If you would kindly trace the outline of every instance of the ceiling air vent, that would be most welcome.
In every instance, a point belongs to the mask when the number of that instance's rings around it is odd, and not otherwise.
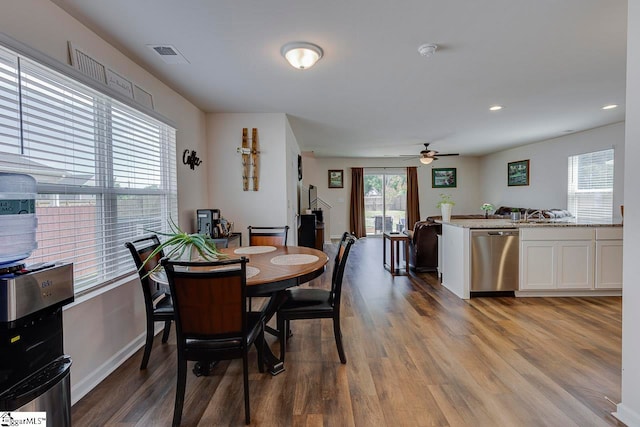
[[[174,46],[168,45],[146,45],[150,48],[157,54],[159,55],[162,60],[166,63],[171,64],[189,64],[189,62]]]

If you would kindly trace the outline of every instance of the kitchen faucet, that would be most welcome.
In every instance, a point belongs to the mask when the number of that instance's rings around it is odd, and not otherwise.
[[[535,215],[536,216],[538,217],[535,219],[540,219],[538,220],[544,219],[544,215],[541,210],[536,210],[530,213],[527,211],[525,212],[525,216],[524,221],[528,221],[530,219],[534,219]]]

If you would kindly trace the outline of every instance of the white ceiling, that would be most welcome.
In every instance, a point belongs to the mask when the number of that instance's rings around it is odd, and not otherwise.
[[[405,0],[399,1],[377,0],[152,0],[52,0],[205,112],[286,112],[302,151],[314,151],[316,156],[376,157],[418,154],[424,142],[432,142],[431,149],[470,155],[479,155],[617,122],[624,121],[626,54],[626,0]],[[308,41],[323,47],[325,56],[314,68],[302,71],[291,68],[280,54],[280,47],[290,41]],[[170,44],[188,59],[189,64],[165,64],[148,44]],[[419,56],[417,46],[431,41],[440,47],[429,59]],[[489,112],[489,105],[504,104],[503,111]],[[621,105],[615,110],[602,110],[601,106],[612,103]]]

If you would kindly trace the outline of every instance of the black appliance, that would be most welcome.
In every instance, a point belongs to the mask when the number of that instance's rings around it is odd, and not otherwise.
[[[197,209],[197,233],[209,236],[212,238],[216,238],[220,237],[220,230],[219,226],[221,218],[220,209]]]
[[[298,241],[298,246],[301,246],[315,248],[316,246],[316,215],[310,214],[304,214],[299,216]]]
[[[46,412],[47,425],[66,427],[71,425],[70,368],[72,363],[70,356],[64,354],[63,339],[62,307],[74,300],[73,283],[73,265],[69,263],[47,263],[49,264],[0,266],[0,349],[0,412]]]

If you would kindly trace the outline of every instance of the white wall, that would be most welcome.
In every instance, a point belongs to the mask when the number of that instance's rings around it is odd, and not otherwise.
[[[287,156],[286,161],[287,174],[286,178],[287,192],[287,222],[290,228],[288,240],[288,244],[293,245],[297,245],[297,227],[299,188],[298,173],[298,156],[300,153],[300,149],[287,117],[285,123],[285,135]]]
[[[613,212],[614,219],[619,219],[620,215],[619,207],[623,202],[623,187],[625,148],[625,123],[619,123],[507,150],[483,157],[480,161],[482,192],[485,201],[497,207],[502,206],[537,208],[567,208],[567,178],[568,156],[612,148],[615,148],[614,158],[615,166]],[[530,159],[530,186],[507,187],[507,162]]]
[[[416,160],[409,160],[370,158],[316,158],[306,153],[303,156],[303,186],[315,185],[318,189],[318,196],[332,207],[329,220],[325,226],[329,225],[329,230],[325,229],[325,240],[332,238],[339,238],[344,231],[350,230],[349,216],[351,189],[351,167],[405,169],[409,166],[418,166],[420,213],[422,219],[432,215],[440,215],[440,211],[436,206],[441,193],[451,194],[456,204],[452,213],[482,213],[480,207],[483,203],[480,194],[478,159],[474,157],[444,157],[429,165],[422,165]],[[441,168],[446,167],[457,167],[457,187],[449,189],[431,188],[431,171],[433,167]],[[328,170],[342,169],[344,173],[344,189],[328,188]]]
[[[640,275],[640,244],[640,219],[637,214],[640,210],[640,194],[634,184],[640,182],[640,169],[637,165],[640,160],[640,89],[640,0],[629,0],[628,5],[627,75],[626,110],[626,133],[625,180],[628,184],[625,189],[625,212],[633,214],[626,215],[624,229],[623,279],[622,336],[622,400],[617,409],[617,416],[630,427],[640,426],[640,370],[637,365],[640,358],[640,340],[638,329],[640,322],[640,287],[637,282]]]
[[[287,209],[289,183],[287,161],[289,155],[286,142],[287,138],[286,128],[287,120],[285,114],[232,114],[207,114],[207,138],[209,142],[208,164],[209,174],[209,206],[203,205],[202,208],[219,208],[223,217],[234,222],[234,230],[243,233],[243,245],[248,243],[247,226],[274,226],[290,224]],[[242,159],[236,148],[242,146],[242,128],[249,128],[249,136],[253,127],[258,128],[259,150],[259,174],[260,180],[259,191],[242,191]]]
[[[201,158],[206,158],[205,115],[189,102],[141,68],[48,0],[3,1],[0,16],[0,31],[21,42],[50,56],[63,63],[68,64],[67,42],[72,41],[88,53],[138,84],[153,95],[155,110],[177,124],[178,188],[190,191],[179,191],[180,224],[188,230],[191,226],[194,209],[207,202],[208,194],[206,177],[207,163],[193,171],[181,163],[181,154],[184,149],[196,150]],[[78,299],[64,311],[64,325],[65,351],[73,357],[71,377],[73,403],[80,398],[142,345],[145,330],[144,308],[137,278],[133,275],[119,286],[104,290],[98,295],[92,295]]]

